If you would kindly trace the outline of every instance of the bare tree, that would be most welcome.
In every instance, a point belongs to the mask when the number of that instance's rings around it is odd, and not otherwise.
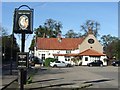
[[[98,31],[100,28],[100,24],[98,22],[91,20],[87,20],[86,23],[85,22],[82,26],[81,24],[81,31],[85,31],[84,32],[83,36],[86,36],[88,32],[89,28],[90,29],[92,30],[94,35],[95,35],[96,38],[99,36]]]

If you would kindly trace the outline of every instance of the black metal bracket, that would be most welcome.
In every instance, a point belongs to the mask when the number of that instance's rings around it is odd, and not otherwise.
[[[21,5],[18,9],[17,7],[18,11],[21,7],[26,7],[30,9],[31,10],[32,10],[29,6],[25,5]]]

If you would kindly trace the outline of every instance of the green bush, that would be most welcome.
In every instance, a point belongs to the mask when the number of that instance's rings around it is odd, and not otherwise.
[[[50,62],[53,62],[57,60],[53,58],[46,58],[45,61],[45,66],[48,67],[50,66]]]
[[[32,76],[30,76],[27,81],[27,85],[28,84],[32,83]]]

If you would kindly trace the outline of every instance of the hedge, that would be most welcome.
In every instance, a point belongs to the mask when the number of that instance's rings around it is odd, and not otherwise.
[[[45,61],[45,66],[48,67],[50,66],[50,62],[53,62],[57,60],[53,58],[46,58]]]

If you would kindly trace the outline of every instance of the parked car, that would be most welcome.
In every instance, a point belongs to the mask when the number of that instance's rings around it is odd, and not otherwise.
[[[113,61],[112,64],[114,66],[120,66],[120,60],[116,60],[118,61]]]
[[[66,65],[68,67],[74,66],[74,63],[70,61],[64,60],[66,61],[63,61]]]
[[[29,65],[31,66],[35,66],[35,64],[39,64],[42,65],[43,64],[43,60],[39,59],[39,58],[35,56],[33,57],[29,60]]]
[[[50,62],[50,66],[53,67],[66,67],[67,66],[65,62],[61,61],[57,61],[53,62]]]
[[[89,66],[103,66],[103,62],[100,60],[96,60],[92,62],[87,64]]]

